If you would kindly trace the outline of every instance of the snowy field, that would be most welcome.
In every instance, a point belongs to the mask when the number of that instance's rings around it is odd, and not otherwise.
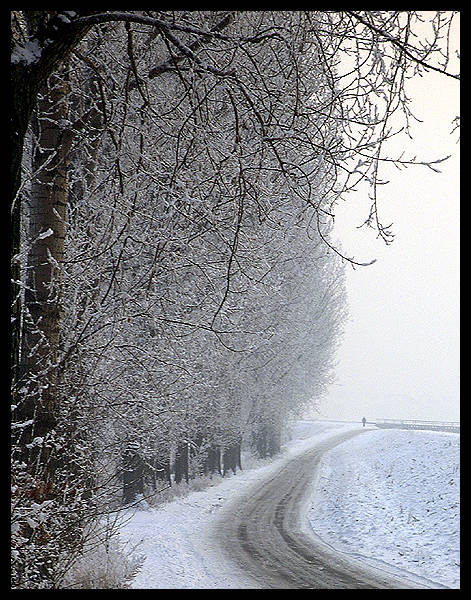
[[[418,575],[449,588],[459,588],[460,565],[460,499],[459,495],[460,479],[459,464],[460,438],[458,434],[391,429],[371,431],[347,441],[327,453],[322,461],[314,499],[308,514],[309,523],[318,536],[338,550],[364,558],[379,557],[380,561],[368,561],[383,568],[385,563]]]
[[[343,444],[326,454],[313,489],[312,501],[307,503],[306,529],[341,552],[346,552],[397,572],[404,570],[427,579],[427,586],[459,588],[459,435],[397,430],[371,430]],[[283,462],[315,445],[341,430],[358,429],[358,424],[347,424],[303,421],[293,427],[291,442],[287,443],[283,454],[274,462],[258,463],[224,479],[214,478],[205,489],[194,491],[152,509],[144,505],[140,510],[129,511],[121,530],[121,542],[143,557],[143,564],[131,586],[136,589],[256,588],[257,584],[232,564],[226,562],[211,538],[211,527],[216,516],[234,496],[278,469]]]

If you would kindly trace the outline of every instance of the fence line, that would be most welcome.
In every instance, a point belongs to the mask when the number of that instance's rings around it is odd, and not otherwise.
[[[392,428],[411,429],[424,430],[447,431],[460,433],[460,422],[446,421],[431,421],[407,419],[377,419],[374,421],[369,421],[369,424],[375,425],[380,428]]]

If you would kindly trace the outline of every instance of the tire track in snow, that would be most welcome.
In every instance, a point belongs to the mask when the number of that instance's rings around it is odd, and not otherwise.
[[[302,589],[407,589],[418,587],[417,583],[376,568],[331,550],[303,532],[303,509],[311,491],[312,483],[316,476],[322,454],[335,446],[364,431],[360,429],[338,433],[308,451],[286,462],[276,473],[257,483],[229,505],[222,515],[216,527],[216,535],[223,551],[247,574],[263,588]]]

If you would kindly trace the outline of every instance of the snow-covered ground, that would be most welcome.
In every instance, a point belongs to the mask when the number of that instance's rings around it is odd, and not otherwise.
[[[455,434],[393,430],[373,430],[342,444],[325,455],[313,491],[312,501],[307,503],[306,530],[312,528],[321,539],[338,550],[371,560],[376,557],[388,564],[436,582],[436,587],[459,588],[459,436]],[[215,478],[205,489],[195,491],[152,509],[145,506],[138,510],[128,511],[127,518],[121,529],[121,542],[145,558],[131,586],[136,589],[255,588],[257,584],[223,557],[211,536],[211,526],[218,513],[236,495],[279,468],[282,463],[342,430],[358,428],[358,424],[301,421],[292,426],[292,440],[286,444],[283,454],[273,462],[259,463],[225,479]]]
[[[459,462],[460,438],[457,434],[425,431],[393,430],[370,431],[345,442],[324,455],[316,487],[317,492],[308,514],[309,523],[318,536],[338,550],[365,558],[379,557],[380,561],[369,560],[372,564],[391,565],[450,588],[459,588],[460,542],[459,538],[460,506],[459,488],[460,482]]]

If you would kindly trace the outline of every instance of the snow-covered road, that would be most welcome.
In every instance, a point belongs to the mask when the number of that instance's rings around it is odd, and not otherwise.
[[[262,484],[253,486],[228,506],[221,517],[214,537],[220,541],[221,548],[226,548],[228,559],[236,560],[245,572],[249,573],[266,588],[311,589],[374,589],[417,588],[413,581],[392,576],[386,569],[372,569],[345,554],[340,554],[303,532],[306,502],[310,499],[310,487],[317,474],[320,462],[324,454],[338,445],[367,430],[355,429],[351,431],[338,433],[309,451],[286,462],[279,471],[265,479]]]
[[[430,454],[430,440],[448,443],[447,452],[439,454],[456,465],[457,455],[450,450],[459,450],[459,435],[443,436],[421,432],[397,432],[365,431],[365,435],[351,436],[362,431],[357,425],[320,422],[300,422],[294,428],[292,441],[288,443],[282,456],[270,463],[240,472],[228,478],[214,480],[214,485],[174,500],[155,509],[139,510],[132,514],[122,529],[122,540],[132,545],[138,544],[137,551],[147,557],[131,587],[143,589],[311,587],[329,588],[334,587],[459,587],[458,568],[455,564],[442,565],[441,581],[433,577],[438,569],[427,571],[427,565],[395,563],[392,554],[385,553],[383,534],[373,535],[368,531],[368,551],[358,535],[352,534],[352,543],[346,545],[341,535],[347,530],[354,531],[354,523],[349,527],[349,519],[358,525],[360,509],[371,519],[372,515],[367,499],[374,497],[372,487],[362,481],[363,494],[350,495],[340,486],[329,458],[337,451],[336,460],[346,467],[345,456],[351,455],[351,444],[359,451],[358,459],[365,459],[360,449],[367,446],[372,461],[386,462],[378,453],[378,442],[386,432],[389,436],[387,447],[392,458],[395,454],[394,434],[415,434],[415,457],[420,459],[425,446]],[[450,557],[450,552],[455,552],[456,540],[439,532],[431,551],[456,562],[457,556]],[[447,525],[448,534],[456,534],[457,512],[452,510],[453,518]],[[301,561],[311,560],[311,579],[296,579],[306,570],[306,564]],[[331,486],[336,507],[330,504],[328,514],[322,512],[329,498],[327,494]],[[392,497],[385,495],[380,509],[387,510]],[[294,552],[298,575],[294,576],[290,566]],[[285,543],[283,560],[276,548],[281,540]],[[241,544],[244,540],[250,556],[255,541],[255,556],[248,557]],[[266,524],[271,518],[272,533],[265,537]],[[312,566],[313,547],[318,554],[317,567]],[[336,520],[342,511],[342,526],[336,528]],[[334,447],[344,436],[353,438]],[[398,527],[399,543],[405,526]],[[371,476],[371,470],[366,463],[363,470]],[[442,547],[448,543],[451,549],[444,553]],[[270,563],[270,556],[275,555],[276,566]],[[459,486],[459,475],[455,468],[454,475]],[[265,496],[262,502],[257,501],[256,495]],[[261,560],[266,562],[264,567],[256,566]],[[437,480],[432,478],[431,485],[436,487]],[[245,518],[252,510],[253,518]],[[371,485],[377,485],[370,476]],[[260,551],[266,556],[260,560]],[[345,570],[350,573],[345,580]]]

